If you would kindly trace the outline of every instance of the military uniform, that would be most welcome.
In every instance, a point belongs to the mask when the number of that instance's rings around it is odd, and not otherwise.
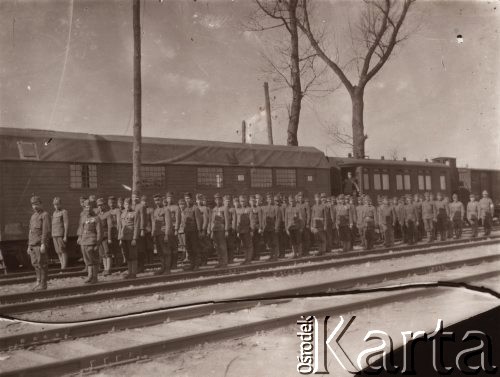
[[[61,267],[64,270],[67,266],[68,259],[66,249],[69,222],[68,221],[68,213],[66,209],[57,209],[53,211],[52,220],[52,225],[51,232],[54,248],[57,254],[60,261]],[[54,198],[54,204],[60,203],[60,198]]]
[[[280,222],[281,212],[279,207],[274,204],[269,203],[265,206],[262,206],[260,214],[261,216],[260,220],[259,220],[261,232],[264,244],[270,251],[270,260],[277,260],[279,256],[278,247],[278,233],[280,229]]]
[[[319,201],[313,205],[311,209],[311,219],[310,228],[315,238],[315,240],[318,246],[319,255],[323,255],[327,251],[326,244],[327,218],[328,218],[327,209],[325,205],[319,202]]]
[[[111,267],[111,260],[112,256],[108,242],[110,233],[110,228],[113,226],[111,216],[110,210],[102,207],[105,203],[103,198],[99,198],[97,201],[98,208],[97,213],[101,222],[102,228],[102,240],[99,245],[99,258],[103,261],[104,269],[104,275],[109,275]]]
[[[118,237],[122,250],[122,252],[126,259],[128,268],[128,273],[125,278],[135,278],[138,270],[138,259],[137,240],[139,236],[139,226],[140,220],[137,212],[131,208],[131,201],[128,197],[124,202],[129,204],[129,208],[125,209],[121,212],[118,224]]]
[[[118,258],[118,254],[122,252],[120,252],[118,237],[118,223],[120,216],[121,212],[120,208],[115,206],[115,198],[113,197],[108,198],[110,204],[109,217],[110,222],[108,224],[108,244],[112,258],[114,258]],[[124,256],[122,254],[123,262],[126,261]],[[111,259],[109,263],[111,268],[112,259]]]
[[[302,224],[301,229],[302,229],[301,234],[302,239],[300,245],[301,250],[300,253],[302,255],[308,255],[310,250],[310,234],[311,212],[311,208],[308,202],[303,201],[296,204],[299,209],[301,213],[301,219]],[[299,195],[303,195],[300,192]]]
[[[375,207],[370,203],[368,203],[363,206],[361,213],[362,219],[362,225],[364,241],[365,246],[366,250],[372,250],[375,239],[375,229],[378,225],[378,221]]]
[[[479,205],[480,204],[476,201],[470,201],[467,205],[467,218],[471,226],[472,230],[472,238],[473,238],[477,237],[478,231],[478,224],[480,216]]]
[[[168,200],[164,205],[169,211],[171,218],[171,231],[168,235],[168,246],[171,251],[171,269],[177,268],[178,256],[179,241],[177,235],[178,230],[177,226],[180,221],[180,210],[178,205],[172,202],[169,205]],[[173,194],[169,192],[166,194],[166,198],[171,198],[173,201]]]
[[[134,203],[133,209],[137,218],[138,232],[136,242],[138,273],[144,271],[145,266],[146,250],[146,238],[147,216],[147,207],[143,203],[139,202],[140,203]]]
[[[227,196],[224,196],[224,205],[227,210],[228,218],[227,222],[228,224],[228,233],[226,238],[226,242],[228,258],[228,263],[232,263],[236,252],[237,252],[237,245],[236,234],[233,226],[234,220],[236,216],[235,208],[230,206],[231,197]]]
[[[98,215],[94,214],[94,210],[91,206],[89,211],[84,211],[84,214],[82,218],[79,242],[83,249],[83,253],[84,261],[88,271],[88,278],[84,281],[87,283],[96,283],[99,267],[99,245],[101,244],[103,235],[102,227],[102,223]],[[90,206],[87,200],[86,206]]]
[[[406,241],[411,245],[417,242],[417,237],[416,233],[417,229],[416,227],[418,223],[418,215],[416,207],[411,203],[406,203],[403,208],[404,217],[404,221],[406,229]]]
[[[31,263],[34,268],[36,273],[37,283],[33,288],[33,290],[44,290],[47,288],[48,272],[48,259],[47,255],[48,251],[48,244],[51,230],[50,229],[50,219],[48,214],[41,207],[37,210],[35,210],[30,219],[28,242],[28,254],[30,255]],[[41,205],[40,197],[34,196],[31,199],[31,205],[36,204]]]
[[[389,247],[394,246],[394,228],[396,220],[396,216],[393,207],[389,205],[382,204],[378,209],[378,221],[381,232],[383,232],[384,236],[384,246]]]
[[[199,253],[200,261],[201,265],[207,265],[209,251],[211,247],[210,241],[208,236],[209,218],[209,212],[208,207],[202,204],[201,202],[204,198],[202,194],[196,194],[197,204],[194,206],[195,210],[195,215],[200,223],[198,238],[199,238]]]
[[[445,241],[447,233],[447,224],[449,220],[449,208],[447,204],[444,200],[435,200],[436,213],[437,211],[436,221],[437,233],[439,233],[441,241]]]
[[[152,212],[152,235],[161,263],[161,269],[154,274],[169,274],[171,270],[171,264],[172,250],[169,246],[169,235],[171,235],[173,231],[172,224],[171,225],[172,218],[169,209],[161,203]],[[156,200],[160,196],[155,196]]]
[[[484,235],[486,236],[490,235],[491,231],[491,226],[493,213],[493,209],[494,205],[492,199],[488,197],[484,197],[479,200],[479,215],[481,219],[484,230]]]
[[[218,206],[216,205],[212,210],[211,216],[210,227],[210,231],[215,247],[219,262],[217,267],[226,267],[228,263],[227,243],[226,236],[228,234],[230,225],[230,221],[228,208],[222,205]],[[220,195],[216,194],[214,198],[222,199]]]
[[[186,251],[189,261],[189,268],[197,270],[200,265],[200,250],[199,234],[201,233],[203,224],[203,219],[196,215],[197,208],[193,205],[187,206],[184,209],[180,210],[179,223],[177,227],[180,234],[184,234]]]
[[[463,204],[461,202],[457,201],[458,202],[453,202],[449,204],[450,216],[450,220],[452,221],[453,227],[454,238],[456,239],[461,238],[462,232],[462,225],[465,212]]]
[[[246,261],[242,262],[246,264],[251,262],[253,257],[253,246],[250,221],[251,211],[250,207],[246,206],[246,207],[241,206],[240,208],[236,208],[236,216],[233,221],[234,227],[241,242],[241,247],[243,248],[245,256],[245,260]]]
[[[260,259],[261,249],[262,248],[261,244],[260,223],[259,223],[261,215],[261,207],[256,205],[252,206],[251,203],[249,207],[250,209],[250,226],[252,237],[252,241],[253,251],[252,260],[257,261]]]
[[[302,255],[302,247],[301,247],[303,239],[302,234],[304,227],[305,221],[303,217],[305,212],[296,204],[289,204],[285,209],[284,221],[285,229],[288,234],[294,257],[298,257]]]
[[[434,202],[426,198],[422,203],[422,219],[424,223],[424,229],[427,234],[429,243],[433,240],[433,235],[434,219],[436,218],[437,214],[436,208]]]
[[[353,220],[350,205],[346,204],[337,204],[336,209],[336,218],[335,225],[338,230],[339,236],[339,240],[342,245],[343,252],[348,252],[351,248],[351,233],[350,228],[352,228]]]

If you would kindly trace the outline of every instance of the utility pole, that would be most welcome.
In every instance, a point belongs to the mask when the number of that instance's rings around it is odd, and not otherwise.
[[[141,36],[140,13],[140,0],[132,0],[133,2],[132,10],[133,14],[134,55],[133,62],[133,79],[134,83],[133,87],[134,109],[133,142],[133,157],[132,161],[133,165],[132,189],[132,193],[139,195],[142,187],[141,176],[141,155],[142,133],[142,99],[141,94],[142,90],[141,85]]]
[[[244,119],[242,122],[241,129],[242,139],[242,143],[245,144],[246,142],[246,122]]]
[[[268,142],[268,144],[273,145],[272,127],[271,110],[269,92],[269,87],[267,82],[264,82],[265,100],[266,111],[267,121]]]

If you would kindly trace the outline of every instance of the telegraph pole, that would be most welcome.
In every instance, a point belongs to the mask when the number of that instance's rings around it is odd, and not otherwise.
[[[132,193],[140,194],[141,190],[141,155],[142,133],[142,109],[141,66],[141,36],[140,13],[140,0],[132,0],[133,2],[132,10],[133,14],[134,55],[133,62],[133,75],[134,87],[133,85],[134,111],[133,140],[133,172]]]
[[[267,123],[268,143],[268,144],[273,145],[272,127],[271,110],[269,92],[269,87],[267,82],[264,82],[265,100]]]

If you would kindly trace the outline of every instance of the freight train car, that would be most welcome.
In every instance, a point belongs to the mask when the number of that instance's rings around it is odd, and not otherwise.
[[[9,267],[17,268],[18,260],[28,265],[25,251],[29,220],[32,213],[29,200],[32,193],[40,196],[47,211],[52,214],[52,197],[59,196],[70,217],[70,241],[69,250],[76,250],[75,236],[80,210],[78,197],[95,193],[98,197],[117,196],[129,196],[132,176],[132,138],[125,136],[105,136],[77,133],[7,128],[0,128],[0,246]],[[278,192],[288,193],[302,191],[307,195],[316,192],[330,192],[330,165],[322,152],[312,147],[293,147],[157,138],[143,138],[142,161],[143,193],[151,197],[154,193],[172,191],[179,195],[184,191],[201,192],[210,197],[216,192],[227,194]]]
[[[436,192],[440,191],[449,197],[456,187],[456,177],[455,158],[437,158],[432,161],[417,161],[374,159],[358,159],[350,157],[345,158],[335,157],[328,157],[331,167],[332,192],[336,194],[343,193],[345,189],[343,185],[347,178],[348,173],[351,172],[354,179],[362,192],[368,194],[374,199],[380,195],[386,195],[391,197],[419,193],[423,193],[427,191]]]

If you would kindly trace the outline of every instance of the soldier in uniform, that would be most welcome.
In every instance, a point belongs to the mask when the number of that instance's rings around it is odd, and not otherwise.
[[[281,195],[274,195],[274,202],[276,206],[278,213],[277,219],[278,223],[277,225],[278,227],[278,258],[285,258],[287,239],[284,222],[285,205],[283,202]]]
[[[274,203],[272,194],[268,193],[266,196],[267,201],[267,205],[261,207],[261,211],[260,213],[261,217],[259,221],[260,229],[265,247],[269,248],[270,252],[270,260],[274,261],[278,260],[279,255],[278,248],[278,235],[280,223],[280,218],[281,212],[278,206]]]
[[[417,240],[416,232],[419,224],[418,219],[418,215],[417,210],[412,202],[412,198],[409,194],[406,199],[406,204],[403,208],[405,228],[406,230],[406,239],[409,245],[413,245]]]
[[[301,220],[303,223],[301,226],[301,235],[302,239],[300,244],[299,244],[301,248],[300,253],[301,256],[308,255],[310,250],[310,235],[311,213],[311,208],[308,201],[306,202],[304,199],[303,193],[299,192],[296,196],[296,205],[301,212]]]
[[[467,218],[471,226],[472,230],[472,234],[471,238],[473,238],[477,237],[478,233],[478,226],[480,215],[479,204],[475,199],[475,194],[471,193],[469,197],[470,197],[470,201],[467,205]]]
[[[53,202],[54,210],[52,218],[52,229],[51,233],[55,250],[58,256],[61,266],[62,270],[66,269],[68,260],[66,249],[69,223],[68,222],[68,214],[67,210],[62,208],[61,199],[58,197],[54,197]]]
[[[416,237],[417,243],[421,241],[423,237],[425,232],[422,215],[422,204],[421,197],[418,193],[413,196],[413,204],[415,207],[417,212],[417,216],[418,224],[416,231]]]
[[[227,267],[228,262],[227,243],[227,238],[229,237],[230,223],[230,217],[228,207],[223,204],[222,196],[217,192],[214,197],[215,206],[211,213],[210,230],[211,238],[214,243],[219,262],[216,266],[216,268],[222,268]]]
[[[92,207],[93,203],[89,200],[84,201],[84,214],[80,226],[80,235],[77,242],[82,246],[83,251],[84,261],[88,271],[88,278],[83,282],[93,284],[97,283],[99,267],[99,246],[102,241],[103,234],[101,221],[99,217],[95,212],[95,208]]]
[[[147,198],[144,194],[141,198],[141,203],[144,207],[146,211],[146,221],[145,228],[144,247],[145,245],[144,262],[146,264],[152,264],[153,260],[154,252],[154,242],[152,232],[152,227],[153,209],[147,205]],[[160,199],[160,204],[163,204],[161,198]]]
[[[172,219],[169,209],[163,203],[160,193],[153,196],[155,207],[152,214],[152,236],[160,259],[161,265],[160,270],[156,271],[154,275],[170,274],[171,268],[171,249],[169,246],[169,234],[171,237],[173,231],[171,223]]]
[[[367,194],[364,199],[364,205],[361,213],[362,219],[362,226],[363,230],[364,242],[366,250],[371,250],[373,247],[375,239],[375,230],[378,225],[378,221],[375,207],[372,204],[371,198]]]
[[[251,263],[253,256],[253,232],[251,228],[251,222],[250,218],[251,214],[251,210],[247,203],[247,197],[244,195],[239,195],[239,201],[240,207],[236,208],[236,217],[233,223],[236,230],[238,239],[241,241],[241,248],[243,248],[245,256],[245,261],[241,264],[247,264]]]
[[[346,202],[344,195],[338,195],[338,203],[336,209],[336,218],[335,225],[337,229],[339,236],[339,240],[342,246],[343,251],[346,252],[351,249],[351,231],[353,223],[352,214],[350,207]]]
[[[455,192],[452,196],[452,203],[449,204],[450,214],[450,220],[453,225],[453,238],[457,239],[461,238],[462,233],[462,229],[463,219],[465,214],[464,205],[458,201],[458,196]]]
[[[124,199],[122,197],[118,197],[117,202],[117,207],[121,212],[124,208]]]
[[[340,246],[339,239],[338,230],[336,227],[336,217],[337,199],[335,196],[331,196],[329,201],[330,209],[330,213],[332,221],[332,249],[336,249]]]
[[[201,265],[206,265],[208,260],[208,256],[210,247],[210,241],[208,237],[209,211],[207,207],[204,203],[204,198],[203,194],[198,193],[196,196],[195,214],[197,218],[201,225],[199,229],[199,249],[200,255]]]
[[[113,196],[109,196],[108,199],[109,214],[110,222],[108,228],[108,239],[107,241],[111,256],[110,260],[108,261],[109,265],[109,270],[111,270],[112,264],[112,259],[118,260],[119,256],[118,256],[121,252],[119,247],[118,234],[118,222],[120,218],[121,211],[117,204],[117,199]],[[126,263],[125,257],[122,253],[122,258],[123,264]]]
[[[285,226],[285,230],[289,238],[292,249],[293,254],[293,258],[298,258],[301,254],[302,249],[301,245],[303,238],[301,233],[303,232],[304,226],[305,221],[303,217],[305,211],[301,210],[298,204],[297,204],[293,195],[288,195],[289,203],[285,210],[284,220]]]
[[[261,249],[261,230],[259,222],[259,218],[261,217],[261,209],[257,203],[257,197],[254,195],[250,195],[249,199],[250,217],[250,227],[252,235],[253,254],[252,259],[253,261],[257,261],[260,259]]]
[[[138,193],[132,193],[132,208],[136,214],[139,229],[138,235],[136,239],[137,261],[137,272],[143,272],[145,265],[146,241],[147,214],[147,208],[143,203]]]
[[[179,245],[178,238],[178,230],[177,226],[180,221],[180,214],[179,205],[175,204],[173,192],[167,192],[165,200],[164,205],[169,211],[171,218],[171,232],[169,232],[169,237],[168,246],[171,250],[171,269],[177,268],[178,256],[178,249]]]
[[[50,219],[48,213],[43,210],[42,203],[38,196],[31,196],[31,204],[33,211],[30,221],[28,241],[28,247],[27,251],[30,256],[32,266],[34,267],[36,274],[36,284],[31,290],[43,290],[47,289],[48,271],[48,244],[50,237]]]
[[[138,267],[137,240],[139,236],[140,219],[137,213],[133,208],[133,202],[131,198],[125,198],[124,203],[124,208],[121,212],[118,224],[118,237],[122,252],[127,262],[128,270],[125,276],[126,279],[131,279],[135,278],[138,271]]]
[[[223,204],[227,212],[228,217],[227,222],[228,230],[226,239],[226,243],[228,258],[228,264],[233,263],[234,258],[236,250],[236,235],[233,226],[234,219],[236,215],[235,208],[231,206],[232,199],[230,195],[224,195],[223,200]]]
[[[200,266],[200,248],[199,235],[202,234],[203,220],[200,216],[196,216],[196,209],[193,202],[193,198],[191,193],[188,192],[184,194],[184,200],[179,204],[180,210],[180,215],[179,220],[180,222],[177,227],[179,233],[184,234],[186,251],[189,262],[187,269],[194,270],[198,270]]]
[[[109,246],[108,238],[110,233],[110,229],[113,225],[110,210],[106,206],[106,202],[102,197],[97,200],[97,205],[98,207],[96,213],[101,221],[102,231],[102,240],[99,245],[99,256],[102,261],[104,266],[104,270],[103,275],[105,276],[110,275],[112,256]]]
[[[440,235],[440,240],[445,242],[447,234],[447,224],[449,220],[449,208],[447,204],[443,199],[442,195],[439,191],[436,196],[435,206],[437,213],[436,221],[437,231]]]
[[[325,229],[326,227],[325,238],[325,248],[326,252],[331,252],[332,248],[332,222],[331,207],[327,197],[326,193],[320,193],[320,197],[321,203],[323,206],[325,210],[326,220]]]
[[[319,255],[324,255],[326,252],[326,244],[327,220],[329,216],[327,213],[327,209],[325,205],[321,202],[321,198],[320,194],[314,194],[315,203],[311,209],[311,221],[310,228],[313,235],[318,246]]]
[[[433,230],[434,224],[434,220],[437,214],[434,202],[431,199],[431,195],[428,191],[424,195],[425,198],[421,205],[422,213],[422,220],[424,223],[424,228],[428,238],[428,243],[432,242],[434,234]]]
[[[351,240],[350,251],[354,250],[354,244],[360,232],[359,233],[359,229],[357,226],[358,219],[357,218],[357,210],[356,212],[358,200],[357,197],[353,196],[346,196],[346,201],[350,207],[351,215],[353,219],[353,226],[351,229]]]
[[[352,217],[353,219],[353,229],[356,227],[359,233],[360,238],[361,240],[361,244],[364,249],[366,249],[366,238],[364,232],[365,227],[364,226],[364,220],[363,213],[365,209],[365,205],[366,195],[361,195],[355,210]],[[354,231],[353,234],[355,234]],[[354,241],[354,236],[353,239]],[[351,246],[352,248],[352,243]]]
[[[482,197],[479,201],[479,211],[480,217],[482,221],[485,236],[489,236],[491,232],[492,221],[492,217],[494,212],[494,205],[492,200],[489,196],[488,192],[485,189],[482,193]]]
[[[79,215],[79,221],[77,229],[77,236],[80,236],[80,232],[82,219],[84,215],[84,206],[85,200],[89,199],[85,196],[80,196],[79,200],[81,211]],[[78,262],[83,261],[83,247],[80,244],[80,250],[82,255],[82,259],[81,257]],[[88,272],[88,269],[85,267],[82,272]]]
[[[377,212],[378,214],[378,220],[381,232],[385,233],[384,234],[384,247],[392,247],[394,244],[394,229],[396,220],[396,216],[395,212],[393,208],[389,203],[387,196],[382,196],[382,203],[379,207]]]

